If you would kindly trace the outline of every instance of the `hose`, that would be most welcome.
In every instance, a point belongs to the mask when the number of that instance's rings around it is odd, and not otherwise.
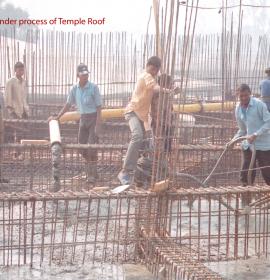
[[[193,180],[201,186],[204,187],[206,187],[206,185],[196,177],[190,174],[177,172],[173,174],[177,177],[181,177],[188,178]]]
[[[249,167],[247,179],[248,179],[248,185],[252,185],[252,174],[255,161],[256,157],[256,151],[255,146],[253,143],[250,148],[250,149],[252,153],[252,155]]]
[[[206,179],[202,182],[197,178],[196,177],[189,174],[177,172],[175,175],[180,177],[184,177],[189,178],[195,181],[200,185],[203,187],[206,187],[209,180],[213,174],[223,157],[226,152],[229,148],[231,146],[237,142],[248,139],[245,135],[244,137],[240,137],[235,139],[233,139],[226,144],[225,148],[219,157],[215,165],[210,173]],[[248,184],[250,185],[252,182],[252,171],[254,164],[256,156],[256,152],[254,144],[251,145],[252,156],[248,172]],[[228,209],[232,211],[236,210],[230,205],[222,199],[219,197],[214,197],[222,204]],[[189,203],[190,206],[192,206],[194,201],[194,199],[192,199]]]
[[[209,180],[212,176],[214,172],[218,166],[224,155],[230,147],[231,146],[236,143],[240,141],[248,139],[247,138],[247,136],[243,136],[241,137],[240,137],[233,139],[227,143],[226,142],[225,148],[219,157],[215,165],[212,170],[208,176],[202,183],[204,185],[206,185]],[[251,161],[249,166],[248,175],[248,184],[250,185],[252,182],[252,171],[254,164],[256,156],[256,152],[254,144],[251,145],[252,156]]]

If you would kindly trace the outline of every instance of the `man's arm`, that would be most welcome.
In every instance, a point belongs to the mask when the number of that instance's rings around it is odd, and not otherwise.
[[[47,120],[49,121],[53,119],[58,120],[60,119],[62,115],[63,115],[67,112],[68,112],[72,105],[75,104],[75,95],[74,88],[72,88],[68,96],[66,104],[64,106],[60,111],[56,117],[51,117]]]
[[[58,120],[60,119],[62,115],[63,115],[67,112],[68,112],[71,106],[71,104],[67,102],[64,106],[60,111],[55,119]]]
[[[260,102],[259,105],[259,111],[261,114],[262,119],[264,123],[261,127],[255,134],[257,136],[259,136],[269,131],[270,129],[270,114],[268,110],[266,105],[262,102]]]
[[[248,136],[247,139],[250,144],[251,144],[255,141],[257,137],[269,131],[270,129],[270,114],[266,106],[267,105],[262,102],[260,102],[258,106],[259,113],[264,123],[261,127],[261,128],[251,135]]]
[[[28,92],[27,87],[25,84],[25,89],[23,101],[24,110],[27,116],[29,116],[29,112],[30,112],[29,106],[27,100]]]
[[[161,87],[159,85],[155,85],[154,87],[154,91],[157,92],[163,91],[161,92],[165,93],[171,93],[175,91],[174,89],[170,89]]]
[[[9,81],[7,81],[5,88],[5,93],[4,97],[5,105],[8,110],[9,114],[13,114],[13,113],[15,114],[13,106],[12,93],[12,83],[10,79]]]
[[[238,108],[236,108],[235,114],[237,123],[239,128],[239,129],[233,138],[234,139],[238,138],[242,136],[245,136],[247,133],[247,129],[245,124],[238,115]]]

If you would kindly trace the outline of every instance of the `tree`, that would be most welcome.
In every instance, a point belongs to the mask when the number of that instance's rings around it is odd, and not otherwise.
[[[28,12],[18,7],[14,7],[12,4],[6,3],[6,0],[0,0],[0,19],[5,19],[9,18],[12,19],[25,19],[29,18],[29,16]],[[0,25],[0,32],[5,36],[12,37],[15,35],[16,38],[22,40],[26,40],[27,31],[30,30],[36,30],[39,28],[36,26],[28,26],[24,25],[19,27],[18,25]]]

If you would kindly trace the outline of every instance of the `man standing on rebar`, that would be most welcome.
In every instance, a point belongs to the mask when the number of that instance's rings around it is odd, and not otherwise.
[[[264,102],[263,102],[256,98],[252,97],[250,87],[246,84],[241,84],[237,90],[237,94],[240,101],[236,108],[235,113],[239,129],[237,133],[234,137],[234,139],[242,136],[247,136],[247,140],[243,141],[242,145],[243,157],[240,179],[243,186],[248,186],[248,170],[250,166],[252,156],[252,152],[250,148],[250,144],[254,144],[256,152],[256,156],[254,164],[251,168],[256,168],[256,160],[261,169],[262,175],[266,184],[270,186],[270,132],[269,134],[270,126],[270,114]],[[256,174],[256,170],[253,170],[251,179],[253,185]]]
[[[154,93],[151,104],[151,126],[155,136],[155,134],[158,127],[160,130],[160,134],[164,140],[164,151],[169,153],[171,152],[172,138],[174,132],[173,121],[173,111],[171,99],[171,96],[162,90],[155,92]],[[164,73],[158,77],[158,85],[166,89],[172,89],[173,83],[171,76]]]
[[[149,121],[149,116],[152,99],[154,91],[160,91],[160,86],[157,84],[155,79],[160,69],[161,65],[161,60],[158,56],[153,56],[148,59],[146,64],[146,68],[144,72],[139,76],[134,90],[130,101],[126,108],[125,118],[128,122],[131,133],[131,141],[130,141],[122,169],[118,175],[118,178],[123,185],[130,184],[133,182],[134,174],[137,165],[137,161],[139,156],[139,150],[142,148],[143,138],[151,138],[151,129]],[[169,92],[169,90],[163,89],[165,92]]]
[[[21,62],[17,62],[14,67],[15,75],[15,76],[9,79],[6,84],[5,91],[5,105],[8,110],[9,116],[14,119],[27,119],[29,115],[29,107],[27,101],[27,87],[25,79],[23,78],[25,70],[24,64]]]
[[[268,111],[270,111],[270,67],[269,67],[265,69],[266,77],[265,79],[260,82],[260,88],[262,101],[267,105]]]
[[[102,101],[99,89],[96,84],[92,83],[88,80],[89,74],[88,67],[84,64],[80,64],[77,68],[77,76],[79,80],[77,84],[73,86],[68,96],[66,103],[56,118],[50,117],[54,119],[59,120],[63,114],[67,112],[71,108],[72,104],[76,106],[80,114],[80,122],[78,136],[78,142],[81,144],[93,144],[98,143],[98,136],[100,131],[101,123],[101,111]],[[97,172],[97,155],[96,151],[83,150],[82,154],[87,162],[87,168],[86,172],[87,178],[87,182],[91,183],[95,182],[98,175]]]

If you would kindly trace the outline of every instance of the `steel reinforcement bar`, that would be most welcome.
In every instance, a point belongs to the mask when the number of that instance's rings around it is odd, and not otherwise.
[[[161,194],[137,189],[128,191],[120,195],[113,194],[108,190],[96,190],[75,192],[69,191],[53,193],[42,192],[0,193],[0,209],[1,213],[0,224],[0,255],[1,265],[19,265],[24,264],[39,265],[45,262],[62,264],[66,263],[103,262],[125,262],[136,261],[140,258],[152,260],[157,256],[162,257],[164,263],[171,265],[171,261],[175,259],[175,265],[181,267],[181,260],[193,260],[189,267],[197,266],[204,270],[200,262],[243,259],[253,256],[264,256],[269,254],[269,240],[270,236],[269,217],[269,202],[270,186],[254,186],[245,189],[241,187],[230,187],[190,189],[181,189]],[[259,202],[252,205],[247,209],[241,205],[242,195],[248,193]],[[221,203],[221,199],[231,206],[230,210]],[[186,252],[186,257],[181,257],[181,251]],[[154,262],[159,266],[161,262]],[[145,233],[142,236],[142,227]]]

